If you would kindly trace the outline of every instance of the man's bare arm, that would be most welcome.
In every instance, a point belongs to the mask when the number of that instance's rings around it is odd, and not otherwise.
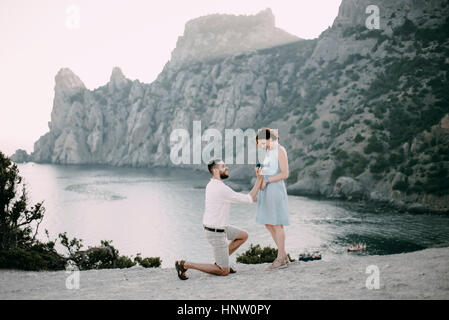
[[[263,180],[263,176],[258,176],[255,183],[253,187],[249,193],[255,203],[257,200],[257,194],[260,187],[261,183]]]

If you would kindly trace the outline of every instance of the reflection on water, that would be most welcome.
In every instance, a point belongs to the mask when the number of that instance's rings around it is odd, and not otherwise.
[[[82,238],[85,246],[99,245],[101,240],[113,240],[113,245],[124,255],[160,256],[163,261],[163,267],[172,267],[176,259],[186,259],[207,262],[213,262],[212,252],[204,236],[201,225],[204,206],[204,187],[210,179],[207,171],[195,173],[179,169],[141,169],[94,166],[63,166],[28,163],[19,165],[20,172],[28,186],[29,194],[33,202],[45,200],[46,213],[40,228],[40,237],[45,240],[43,229],[48,229],[51,239],[57,238],[58,233],[66,231],[69,237]],[[325,260],[337,259],[346,253],[345,248],[356,242],[367,242],[367,251],[363,254],[388,254],[418,250],[423,248],[449,245],[449,216],[434,214],[413,214],[376,208],[361,209],[355,204],[344,202],[320,201],[289,195],[289,208],[292,224],[286,228],[287,237],[286,246],[294,258],[302,251],[320,249]],[[250,243],[275,246],[264,226],[255,223],[256,205],[232,205],[230,223],[248,230],[250,238],[237,253],[241,253],[249,247]],[[235,254],[231,260],[235,262]]]

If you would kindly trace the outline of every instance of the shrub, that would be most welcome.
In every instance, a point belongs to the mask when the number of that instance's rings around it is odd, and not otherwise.
[[[125,256],[121,256],[117,259],[116,263],[116,267],[121,269],[125,268],[129,268],[137,264],[135,263],[137,262],[133,262],[129,257]]]
[[[300,169],[298,168],[293,170],[289,173],[289,177],[287,179],[287,183],[289,184],[293,184],[293,183],[297,182],[297,180],[298,174]]]
[[[392,187],[393,190],[406,191],[407,191],[409,187],[408,182],[404,180],[405,181],[399,181],[394,185]]]
[[[51,244],[38,243],[28,248],[20,248],[0,251],[0,269],[18,269],[30,271],[51,270],[64,270],[66,263],[66,259],[62,257],[56,252]]]
[[[389,158],[390,165],[395,166],[400,164],[404,162],[405,158],[403,151],[403,149],[399,149],[403,152],[397,153],[392,153]]]
[[[339,125],[340,124],[337,123],[333,124],[330,130],[330,135],[333,137],[337,136],[337,135],[339,132]]]
[[[315,163],[317,159],[315,156],[309,156],[308,155],[307,160],[305,164],[305,166],[309,166]]]
[[[158,257],[149,257],[142,259],[140,263],[141,266],[147,268],[155,268],[160,267],[161,263],[161,259]]]
[[[349,164],[348,162],[348,167],[350,171],[352,176],[355,177],[359,175],[364,172],[369,162],[370,161],[357,152],[353,152],[350,157]]]
[[[156,268],[160,266],[162,261],[161,261],[160,257],[152,257],[142,258],[139,252],[134,259],[134,262],[137,263],[143,267],[148,268]]]
[[[314,132],[316,130],[315,127],[310,126],[308,127],[304,130],[305,135],[306,134],[310,134]]]
[[[368,139],[368,143],[366,147],[364,149],[365,154],[370,154],[374,152],[378,152],[379,153],[383,152],[383,144],[379,141],[375,135],[373,135]]]
[[[365,140],[365,139],[359,132],[354,139],[355,144],[356,143],[359,143]]]
[[[344,150],[340,149],[337,149],[333,151],[333,155],[335,156],[337,160],[345,160],[349,158],[349,157],[348,153]]]
[[[377,174],[382,173],[388,168],[388,162],[382,155],[378,157],[377,157],[375,161],[375,163],[370,166],[370,172],[373,173]]]
[[[278,251],[277,249],[269,247],[265,247],[262,249],[259,244],[255,245],[251,244],[249,249],[243,253],[237,256],[236,262],[247,264],[252,264],[271,263],[276,259]],[[294,261],[288,253],[288,257],[291,262]]]
[[[428,174],[428,179],[427,183],[423,187],[426,192],[438,195],[440,196],[449,194],[449,173],[447,168],[441,166],[438,168],[434,168],[437,170]],[[435,167],[435,165],[432,166]]]
[[[331,181],[334,183],[340,177],[345,175],[345,170],[344,168],[340,166],[336,166],[332,172],[331,177]]]

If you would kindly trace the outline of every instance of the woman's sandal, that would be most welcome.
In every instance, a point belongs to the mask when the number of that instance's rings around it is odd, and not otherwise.
[[[287,261],[286,263],[284,258],[283,260],[276,258],[271,265],[266,268],[267,271],[277,269],[283,268],[287,267]],[[275,264],[277,263],[278,265]]]
[[[175,262],[175,266],[178,276],[181,280],[187,280],[188,278],[185,274],[185,272],[188,270],[184,268],[184,264],[185,262],[184,260],[180,260],[178,264],[178,261]]]

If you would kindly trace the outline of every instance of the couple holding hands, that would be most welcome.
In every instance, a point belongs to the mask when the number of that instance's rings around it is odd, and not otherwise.
[[[244,230],[228,224],[230,203],[252,203],[257,202],[256,222],[266,226],[278,248],[278,256],[266,270],[272,270],[287,267],[289,260],[285,248],[285,232],[283,226],[289,225],[288,203],[285,182],[289,175],[287,152],[284,147],[279,144],[279,136],[275,130],[268,128],[262,128],[256,133],[256,146],[267,151],[261,168],[259,164],[255,169],[257,177],[255,184],[248,194],[235,192],[222,181],[230,176],[227,167],[221,159],[212,160],[208,165],[208,169],[212,177],[205,190],[205,210],[203,218],[203,225],[208,242],[212,246],[215,259],[215,264],[189,262],[182,260],[176,261],[175,265],[178,276],[181,280],[189,279],[185,272],[189,269],[194,269],[211,274],[224,276],[236,272],[229,266],[229,256],[239,248],[248,238],[248,233]]]

